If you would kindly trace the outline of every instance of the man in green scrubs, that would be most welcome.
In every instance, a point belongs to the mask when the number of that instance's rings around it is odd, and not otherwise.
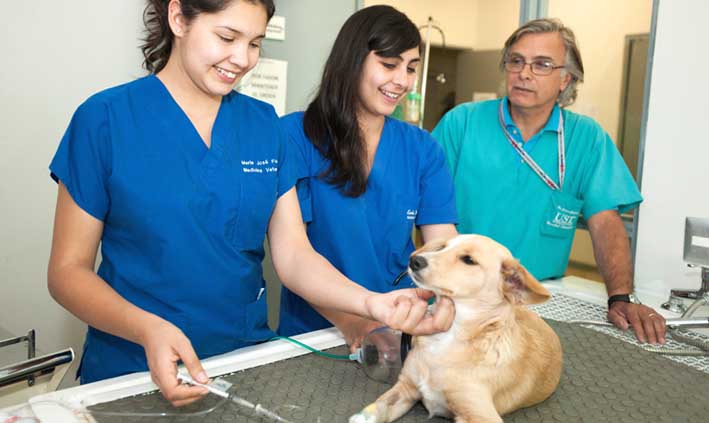
[[[623,330],[632,325],[639,341],[665,342],[665,319],[650,307],[633,303],[631,257],[628,239],[619,213],[635,208],[642,200],[638,187],[610,137],[593,119],[565,110],[576,98],[577,84],[583,80],[583,65],[573,32],[557,20],[541,19],[526,24],[513,33],[505,44],[501,66],[505,70],[507,95],[504,99],[459,105],[445,115],[433,131],[433,135],[443,146],[455,183],[460,232],[486,235],[507,246],[523,265],[539,279],[558,278],[564,275],[579,215],[583,215],[588,224],[599,269],[605,281],[609,299],[608,319]]]

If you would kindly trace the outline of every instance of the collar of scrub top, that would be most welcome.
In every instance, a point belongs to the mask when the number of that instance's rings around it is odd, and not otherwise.
[[[511,116],[507,107],[507,97],[504,97],[500,102],[498,110],[499,123],[502,130],[509,143],[526,164],[541,178],[543,182],[553,190],[560,191],[563,186],[566,165],[565,160],[564,134],[563,123],[563,114],[557,103],[552,111],[551,115],[542,131],[551,130],[556,126],[558,149],[558,165],[559,185],[540,167],[517,141],[513,137],[509,132],[508,126],[514,127]]]

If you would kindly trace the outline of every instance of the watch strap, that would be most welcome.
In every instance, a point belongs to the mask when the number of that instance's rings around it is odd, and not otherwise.
[[[618,295],[613,295],[608,298],[607,304],[609,309],[614,302],[619,302],[632,303],[631,298],[629,294],[616,294]]]

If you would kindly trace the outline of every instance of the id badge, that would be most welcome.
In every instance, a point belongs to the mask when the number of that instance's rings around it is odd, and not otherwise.
[[[541,234],[561,238],[565,238],[573,236],[576,228],[581,209],[583,205],[583,201],[571,195],[558,191],[554,191],[551,196],[549,204],[543,216],[541,227]]]

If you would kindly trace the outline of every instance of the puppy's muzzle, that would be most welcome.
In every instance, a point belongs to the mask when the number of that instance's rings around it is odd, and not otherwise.
[[[424,257],[417,255],[411,257],[409,263],[409,268],[414,272],[416,272],[428,266],[428,262],[427,261]]]

